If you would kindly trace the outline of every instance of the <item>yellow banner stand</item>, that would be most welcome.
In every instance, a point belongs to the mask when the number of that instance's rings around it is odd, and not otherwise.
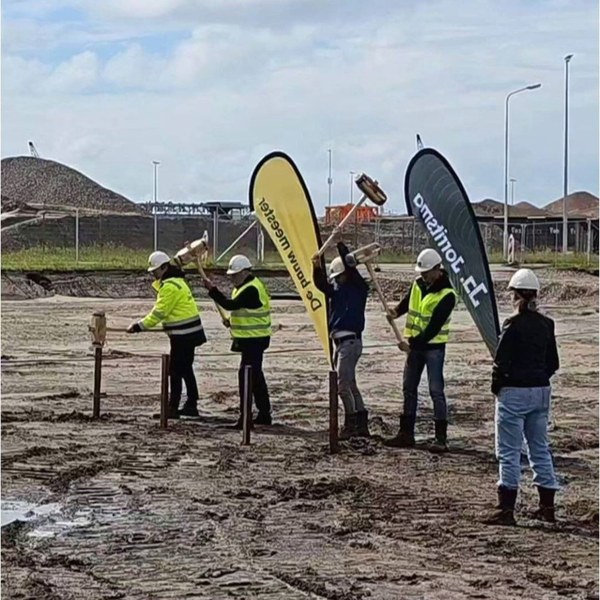
[[[311,257],[319,252],[321,241],[317,220],[308,190],[296,166],[289,156],[281,152],[273,152],[264,157],[256,167],[251,177],[249,195],[250,205],[260,223],[270,236],[294,282],[312,320],[328,361],[331,365],[331,351],[328,327],[328,311],[326,298],[316,287],[312,279],[312,266]]]

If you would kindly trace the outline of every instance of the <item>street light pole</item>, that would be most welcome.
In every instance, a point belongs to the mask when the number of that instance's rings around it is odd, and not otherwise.
[[[353,188],[354,180],[353,176],[357,173],[351,170],[352,171],[349,171],[350,177],[350,204],[353,204]]]
[[[331,207],[332,193],[332,185],[333,181],[332,176],[332,150],[328,148],[328,177],[327,181],[328,185],[328,206]]]
[[[505,259],[507,258],[508,242],[508,190],[509,146],[509,101],[512,96],[525,91],[537,89],[541,87],[541,83],[537,83],[512,91],[506,96],[505,103],[505,129],[504,152],[504,216],[503,239],[503,255]]]
[[[564,161],[563,184],[563,249],[562,247],[563,254],[566,254],[568,250],[568,216],[567,205],[568,183],[568,112],[569,90],[569,64],[574,54],[570,54],[564,57],[565,65],[565,102],[564,125]]]
[[[160,161],[152,161],[154,174],[154,194],[153,192],[154,200],[154,251],[157,251],[158,241],[158,231],[157,208],[157,168],[160,163]]]

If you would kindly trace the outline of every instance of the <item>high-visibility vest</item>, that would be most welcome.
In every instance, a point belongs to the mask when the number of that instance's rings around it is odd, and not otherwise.
[[[254,309],[243,308],[232,311],[230,315],[230,325],[232,334],[234,338],[259,338],[271,336],[272,331],[271,326],[271,315],[270,296],[263,282],[255,277],[238,288],[234,288],[232,295],[233,300],[249,287],[255,287],[258,291],[261,307]]]
[[[441,300],[450,294],[456,293],[450,288],[445,288],[437,292],[431,293],[423,296],[421,289],[416,280],[412,285],[409,300],[409,308],[404,331],[404,337],[408,338],[415,337],[424,331],[428,324],[435,309]],[[448,343],[450,330],[449,326],[451,318],[450,315],[437,335],[427,343],[439,344],[440,343]]]
[[[199,308],[187,283],[183,278],[174,277],[163,280],[154,281],[152,287],[157,293],[157,300],[152,310],[140,323],[142,329],[151,329],[162,323],[165,332],[170,336],[182,336],[196,333],[203,330]]]

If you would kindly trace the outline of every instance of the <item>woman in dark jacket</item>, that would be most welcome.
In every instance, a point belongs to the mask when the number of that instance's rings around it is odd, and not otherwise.
[[[540,285],[537,277],[530,269],[520,269],[512,277],[508,287],[513,293],[516,312],[504,323],[495,357],[492,379],[492,391],[496,396],[496,452],[499,463],[498,510],[485,522],[501,525],[515,525],[514,511],[521,473],[520,459],[523,437],[527,440],[529,464],[533,472],[533,484],[537,487],[539,495],[539,508],[533,516],[539,519],[554,523],[554,496],[558,487],[547,435],[548,416],[551,396],[550,379],[559,367],[559,362],[553,320],[539,313],[537,309],[536,300]]]

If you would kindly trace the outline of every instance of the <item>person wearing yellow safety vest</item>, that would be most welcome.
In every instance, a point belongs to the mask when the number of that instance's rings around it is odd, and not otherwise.
[[[131,334],[155,328],[161,324],[170,339],[170,385],[169,418],[177,418],[181,416],[198,417],[197,403],[199,395],[193,367],[195,348],[205,343],[206,339],[198,307],[182,270],[170,263],[170,257],[165,252],[157,251],[150,254],[148,271],[156,278],[152,286],[157,295],[154,307],[145,317],[131,324],[127,330]],[[179,410],[183,382],[185,382],[187,399],[183,408]]]
[[[388,319],[395,319],[407,313],[404,335],[407,341],[402,344],[404,350],[408,351],[404,369],[403,382],[404,408],[400,420],[400,429],[396,437],[384,441],[385,445],[395,447],[412,447],[416,444],[414,434],[418,401],[418,388],[424,368],[426,367],[430,394],[433,402],[435,426],[435,439],[429,449],[433,452],[447,452],[447,405],[445,396],[443,371],[445,356],[445,348],[449,338],[449,326],[452,312],[456,303],[456,296],[447,274],[443,269],[441,256],[434,249],[425,249],[419,254],[415,268],[419,276],[412,284],[409,292],[396,308],[389,310]]]
[[[264,351],[269,347],[271,334],[271,313],[270,296],[263,282],[251,272],[252,266],[248,258],[242,254],[231,257],[227,273],[231,278],[234,287],[230,300],[208,279],[204,280],[204,285],[208,289],[210,297],[218,304],[230,312],[229,324],[233,339],[231,350],[242,354],[238,376],[240,399],[240,416],[236,424],[237,429],[242,427],[243,375],[245,366],[249,365],[252,369],[252,392],[258,413],[253,423],[263,425],[271,425],[272,421],[270,399],[267,385],[262,368]]]

